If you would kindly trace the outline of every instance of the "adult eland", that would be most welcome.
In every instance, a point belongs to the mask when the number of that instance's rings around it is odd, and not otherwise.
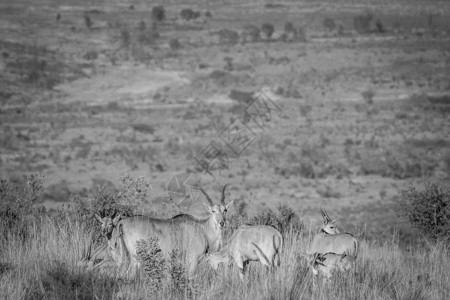
[[[140,216],[130,217],[122,220],[116,225],[119,231],[128,256],[130,260],[130,264],[128,270],[133,275],[140,265],[137,255],[136,243],[141,240],[148,240],[152,238],[156,238],[164,256],[168,258],[174,249],[178,249],[182,253],[187,265],[187,272],[191,278],[199,262],[206,253],[217,251],[222,242],[222,232],[226,224],[226,213],[233,201],[225,205],[225,192],[227,185],[222,188],[222,195],[220,204],[215,205],[206,192],[202,188],[198,188],[205,196],[208,203],[207,207],[209,215],[207,218],[202,219],[186,214],[181,214],[169,219],[159,219],[146,216]]]

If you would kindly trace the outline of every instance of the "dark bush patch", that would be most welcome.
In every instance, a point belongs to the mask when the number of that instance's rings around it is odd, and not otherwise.
[[[370,31],[370,27],[373,16],[370,12],[366,12],[366,13],[362,15],[358,15],[353,18],[353,24],[356,31],[361,34],[362,33],[366,33]]]
[[[219,39],[221,44],[235,44],[239,42],[239,34],[235,31],[227,29],[222,29],[217,32],[218,36],[219,34]]]
[[[435,183],[430,183],[426,185],[424,190],[419,191],[414,187],[401,191],[399,199],[397,200],[398,208],[398,214],[402,217],[406,218],[413,226],[418,228],[429,238],[435,241],[442,241],[448,244],[450,241],[450,190],[442,188],[442,187]]]
[[[156,6],[152,8],[152,19],[160,22],[165,20],[166,16],[165,8],[162,6]]]
[[[12,264],[8,263],[6,263],[0,262],[0,277],[5,274],[9,271],[13,269],[14,268]]]
[[[113,295],[118,289],[117,283],[114,279],[103,276],[95,275],[91,273],[78,273],[71,270],[65,265],[59,262],[55,267],[51,267],[42,274],[30,284],[25,292],[25,299],[65,299],[69,300],[74,299],[112,299]]]
[[[180,12],[180,16],[187,21],[194,19],[196,19],[200,17],[201,16],[201,12],[197,11],[193,11],[193,10],[189,8],[185,8]]]
[[[257,26],[249,24],[250,25],[245,25],[243,30],[242,32],[242,36],[241,38],[243,43],[248,42],[257,42],[260,40],[260,36],[261,30]]]
[[[325,29],[329,31],[333,31],[336,27],[336,22],[331,18],[325,18],[323,21],[323,25]]]
[[[173,50],[177,50],[181,48],[181,44],[178,38],[172,38],[169,43],[169,45],[172,51]]]
[[[266,35],[267,38],[271,38],[275,30],[274,25],[270,23],[264,23],[261,28],[262,32]]]
[[[20,186],[8,180],[0,179],[0,199],[1,203],[0,210],[0,240],[7,237],[8,233],[15,233],[24,239],[28,236],[28,222],[33,211],[33,205],[37,203],[42,187],[42,176],[35,174],[27,177],[27,181],[25,186]]]
[[[247,204],[244,200],[239,200],[238,213],[230,216],[227,221],[229,225],[227,226],[226,239],[231,236],[234,230],[243,224],[254,225],[265,225],[272,226],[278,230],[284,235],[288,232],[292,231],[294,233],[299,234],[305,227],[298,216],[291,207],[285,204],[280,204],[277,206],[278,214],[269,208],[260,209],[257,214],[251,218],[249,218],[246,211]]]

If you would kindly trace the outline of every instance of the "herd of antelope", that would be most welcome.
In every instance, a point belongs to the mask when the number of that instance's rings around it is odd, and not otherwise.
[[[92,255],[90,247],[81,262],[90,269],[96,269],[102,267],[108,260],[119,270],[124,272],[129,276],[134,276],[139,269],[140,265],[137,255],[136,244],[139,240],[157,239],[163,255],[168,258],[173,249],[181,249],[186,263],[189,279],[193,276],[198,264],[204,259],[216,270],[219,264],[234,262],[239,269],[240,279],[244,279],[246,265],[251,261],[257,261],[271,269],[280,266],[283,244],[283,237],[279,231],[273,227],[262,225],[242,225],[236,229],[229,241],[223,245],[222,237],[226,221],[226,213],[233,201],[225,203],[226,184],[222,190],[220,205],[215,205],[206,192],[202,188],[198,189],[204,194],[209,205],[205,205],[210,215],[205,219],[200,219],[188,214],[181,214],[168,219],[159,219],[146,216],[123,217],[121,214],[101,217],[97,214],[94,215],[101,224],[101,233],[108,242],[100,246]],[[307,252],[301,252],[301,256],[305,258],[311,268],[313,276],[313,286],[316,287],[316,278],[321,273],[328,282],[335,270],[349,270],[354,266],[358,251],[358,240],[349,233],[340,233],[334,224],[338,221],[331,219],[326,211],[322,206],[321,211],[324,222],[320,232],[316,234],[311,242]],[[94,262],[101,260],[98,264]]]

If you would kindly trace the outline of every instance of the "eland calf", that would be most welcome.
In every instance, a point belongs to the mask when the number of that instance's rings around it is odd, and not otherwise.
[[[175,249],[180,250],[186,262],[189,277],[192,277],[198,263],[206,253],[217,251],[222,241],[222,232],[226,222],[226,213],[232,202],[225,204],[225,185],[222,191],[221,203],[215,206],[211,199],[205,191],[200,188],[200,190],[205,196],[209,204],[207,206],[210,216],[204,219],[200,219],[190,215],[184,214],[176,216],[170,219],[158,219],[145,216],[130,217],[120,221],[117,226],[121,231],[121,237],[130,259],[129,271],[133,276],[140,265],[137,255],[136,243],[140,240],[148,240],[151,238],[157,238],[164,257],[169,258],[171,252]]]
[[[325,278],[327,283],[329,283],[335,271],[348,271],[353,267],[354,263],[354,259],[346,254],[327,253],[323,254],[317,253],[313,254],[301,253],[307,260],[312,269],[313,275],[313,286],[317,288],[316,280],[320,273]]]
[[[95,217],[101,225],[101,235],[106,238],[106,243],[101,244],[93,254],[92,251],[92,243],[83,256],[81,263],[86,263],[88,268],[92,270],[102,267],[112,260],[120,268],[124,262],[123,256],[126,255],[125,250],[121,236],[122,234],[120,229],[117,229],[117,224],[124,216],[120,213],[115,212],[112,216],[107,216],[101,217],[96,212]],[[101,259],[100,263],[95,264],[96,260]]]
[[[318,234],[316,234],[311,242],[308,250],[308,254],[313,254],[318,253],[323,254],[327,253],[346,254],[355,258],[357,257],[358,253],[358,240],[352,235],[348,233],[339,233],[339,231],[335,225],[338,219],[332,221],[325,210],[322,206],[321,212],[324,219],[324,224]]]
[[[245,268],[249,261],[259,261],[264,265],[270,268],[271,267],[280,266],[280,253],[283,247],[283,238],[280,232],[271,226],[257,225],[256,226],[242,225],[235,231],[230,240],[221,250],[208,256],[207,261],[216,271],[219,264],[224,263],[229,264],[232,258],[240,271],[239,275],[242,281],[244,277]]]

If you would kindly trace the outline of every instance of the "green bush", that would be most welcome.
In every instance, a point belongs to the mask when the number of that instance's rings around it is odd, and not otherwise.
[[[430,183],[426,185],[424,190],[420,191],[413,187],[411,187],[406,190],[401,191],[399,199],[397,200],[399,205],[398,214],[406,219],[415,227],[421,230],[425,236],[435,241],[442,241],[448,244],[450,241],[450,190],[444,189],[436,183]]]

